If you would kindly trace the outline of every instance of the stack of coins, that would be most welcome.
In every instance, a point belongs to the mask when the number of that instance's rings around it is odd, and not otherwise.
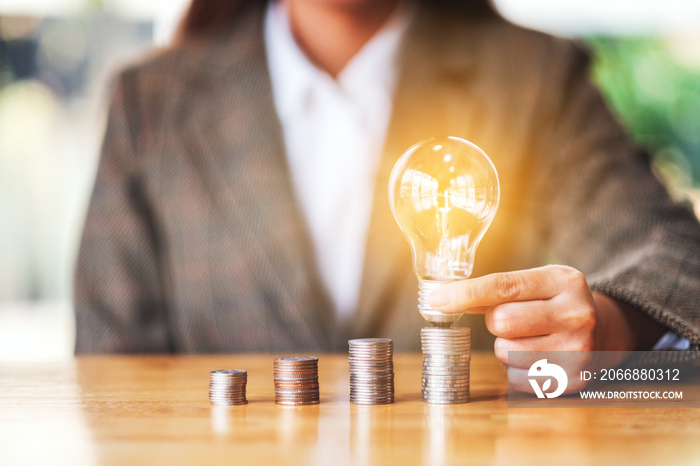
[[[212,404],[217,405],[239,405],[247,403],[246,395],[247,371],[243,370],[216,370],[210,372],[209,399]]]
[[[379,338],[370,338],[368,339],[349,340],[350,391],[350,399],[352,403],[369,405],[382,404],[389,404],[394,402],[393,342],[389,339]]]
[[[422,389],[423,401],[434,404],[449,404],[466,403],[470,401],[470,388],[469,383],[471,351],[469,328],[446,328],[428,327],[421,330],[421,339],[423,355],[423,368]]]
[[[274,360],[274,368],[275,402],[280,405],[297,406],[319,404],[318,359],[314,357],[281,357]]]

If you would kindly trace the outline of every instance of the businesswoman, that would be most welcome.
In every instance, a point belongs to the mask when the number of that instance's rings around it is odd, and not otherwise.
[[[392,337],[398,349],[418,349],[418,329],[425,323],[416,310],[416,284],[407,247],[391,215],[386,198],[387,177],[398,156],[415,141],[438,135],[455,135],[477,143],[493,160],[501,177],[501,209],[477,252],[474,278],[445,286],[432,294],[430,304],[444,312],[468,312],[458,324],[471,326],[474,348],[492,348],[504,364],[511,350],[611,350],[700,348],[700,227],[691,210],[673,201],[651,172],[647,154],[632,144],[588,78],[588,54],[572,42],[520,28],[501,18],[486,1],[324,0],[192,0],[174,44],[125,69],[115,80],[102,154],[78,259],[75,292],[78,352],[205,352],[339,350],[349,337]]]

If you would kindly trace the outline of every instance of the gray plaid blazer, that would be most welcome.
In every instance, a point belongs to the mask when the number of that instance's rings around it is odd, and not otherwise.
[[[347,328],[337,329],[327,295],[320,285],[308,233],[290,183],[279,122],[274,109],[262,35],[264,2],[249,2],[228,34],[204,44],[188,44],[163,50],[121,72],[115,83],[102,155],[80,249],[75,288],[78,353],[123,352],[243,352],[326,351],[344,348],[347,337],[392,337],[398,350],[419,349],[419,329],[424,323],[416,310],[417,288],[408,246],[390,214],[386,193],[389,173],[397,157],[416,140],[437,135],[456,135],[475,142],[492,157],[501,178],[502,198],[499,212],[477,253],[475,275],[531,267],[547,262],[565,263],[585,272],[592,288],[629,304],[691,341],[694,349],[700,348],[700,227],[690,208],[673,202],[652,173],[647,155],[632,145],[588,78],[588,56],[571,42],[519,28],[497,18],[479,19],[422,5],[402,45],[399,82],[377,181],[359,304],[354,320]],[[480,316],[465,316],[460,323],[471,327],[474,348],[489,348],[493,341]]]

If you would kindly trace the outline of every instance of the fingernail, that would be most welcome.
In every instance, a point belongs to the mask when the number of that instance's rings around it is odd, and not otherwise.
[[[452,301],[452,294],[451,290],[442,288],[438,288],[431,293],[429,297],[429,303],[431,307],[443,307],[449,305]]]

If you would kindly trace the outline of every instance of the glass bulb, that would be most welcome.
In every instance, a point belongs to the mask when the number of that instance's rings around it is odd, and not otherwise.
[[[492,161],[480,148],[468,141],[455,137],[444,137],[425,140],[414,145],[404,152],[393,168],[389,183],[389,199],[393,214],[412,250],[414,270],[419,280],[419,311],[425,319],[436,325],[449,326],[463,315],[442,313],[431,308],[428,303],[428,297],[432,290],[444,283],[468,278],[472,272],[476,248],[495,216],[499,204],[500,192],[498,176]]]

